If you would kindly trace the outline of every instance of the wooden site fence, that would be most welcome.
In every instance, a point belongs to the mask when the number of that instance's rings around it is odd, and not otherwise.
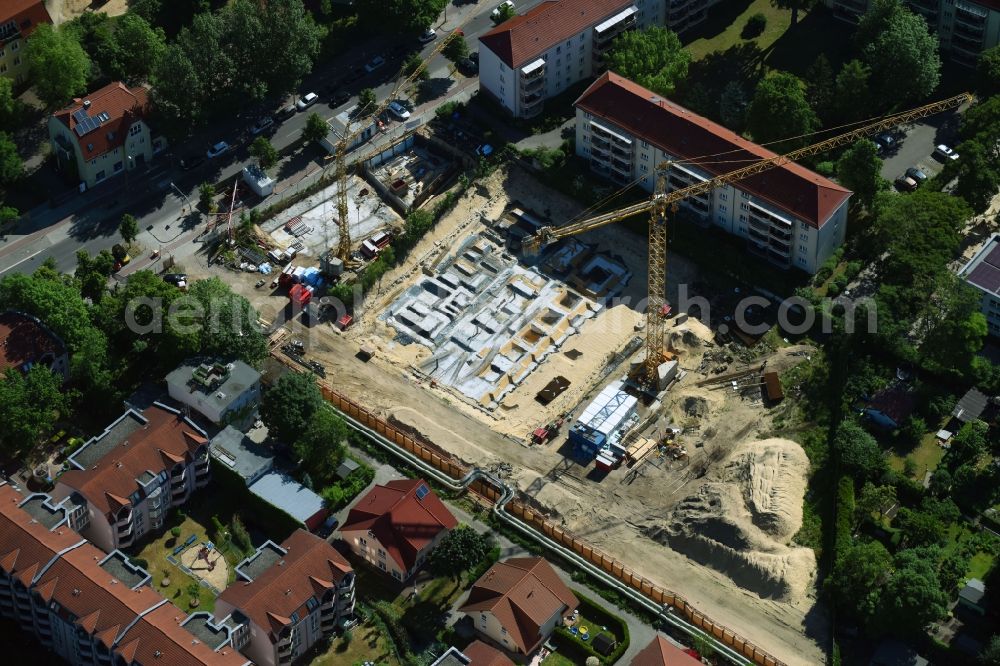
[[[683,598],[638,574],[622,563],[548,520],[537,511],[515,498],[505,506],[506,511],[558,543],[567,548],[656,603],[668,605],[681,617],[760,666],[785,666],[783,662],[753,644],[745,638],[716,622],[694,608]],[[339,410],[455,480],[462,478],[470,471],[470,467],[425,445],[410,435],[323,383],[318,382],[324,398]],[[500,490],[480,479],[470,484],[469,489],[490,503],[495,502],[501,495]]]

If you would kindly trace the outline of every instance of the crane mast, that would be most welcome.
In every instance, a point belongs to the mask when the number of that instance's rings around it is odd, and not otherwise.
[[[667,175],[670,168],[670,161],[657,165],[654,192],[650,199],[559,227],[543,227],[522,245],[527,253],[532,253],[558,240],[615,223],[641,213],[649,213],[649,245],[644,376],[647,387],[655,386],[658,368],[664,357],[664,337],[666,277],[667,213],[676,210],[678,203],[688,197],[706,193],[721,185],[730,184],[806,156],[823,152],[905,123],[956,107],[975,99],[972,95],[965,93],[875,121],[853,130],[802,148],[761,160],[744,167],[686,187],[667,192]],[[694,159],[692,165],[697,166],[698,162]]]

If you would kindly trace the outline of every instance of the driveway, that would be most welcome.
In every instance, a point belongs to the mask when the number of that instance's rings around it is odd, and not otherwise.
[[[931,156],[935,146],[943,142],[953,147],[957,133],[957,127],[962,109],[939,114],[908,126],[903,127],[897,135],[897,143],[891,152],[883,156],[882,176],[891,182],[904,173],[907,168],[915,166],[931,177],[938,173],[944,165]]]

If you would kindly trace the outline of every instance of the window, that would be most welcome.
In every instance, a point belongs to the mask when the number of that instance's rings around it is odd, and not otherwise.
[[[19,66],[21,64],[21,60],[20,56],[16,56],[13,61],[13,65],[15,66]]]
[[[746,222],[747,218],[748,217],[744,214],[741,214],[739,218],[741,222]]]
[[[393,571],[392,574],[395,579],[400,580],[401,580],[401,576],[398,571]]]
[[[106,178],[106,174],[104,170],[99,171],[96,176],[96,181],[100,181]]]
[[[5,73],[7,70],[7,65],[5,64],[0,63],[0,74]]]
[[[741,203],[739,207],[743,210],[749,210],[749,205],[745,203]]]
[[[806,262],[805,258],[799,256],[798,261],[799,264],[804,266],[806,263]]]
[[[12,51],[17,51],[19,48],[19,41],[14,41],[11,46]]]
[[[358,539],[361,545],[367,545],[367,541],[366,538],[362,537]]]
[[[114,164],[113,169],[115,173],[119,172],[121,171],[123,167],[123,162],[119,161]]]
[[[557,46],[556,51],[557,54],[561,53],[562,47],[563,46]],[[558,63],[558,58],[557,61]]]
[[[134,136],[140,134],[142,130],[141,124],[136,123],[130,127],[129,132],[129,136]]]
[[[502,634],[505,635],[507,634],[507,631],[505,627],[502,627],[501,630]]]
[[[385,556],[385,551],[381,548],[379,548],[378,551],[378,556],[382,558],[386,557]]]
[[[725,211],[726,213],[727,209],[726,205],[722,204],[719,207],[720,211],[724,213]]]
[[[805,253],[808,251],[806,246],[800,244],[799,249],[800,252]]]
[[[750,198],[750,194],[744,191],[741,192],[741,197],[745,199],[749,199]]]
[[[720,192],[719,196],[720,200],[722,200],[724,201],[728,199],[728,194],[724,192]]]
[[[386,566],[385,562],[380,561],[378,564],[378,565],[381,570],[386,571]]]
[[[648,153],[641,153],[641,159],[644,161],[648,161]]]
[[[644,173],[648,172],[648,166],[644,164],[642,165],[640,165],[640,171]]]
[[[641,147],[644,148],[649,148],[649,143],[645,141],[641,141]]]

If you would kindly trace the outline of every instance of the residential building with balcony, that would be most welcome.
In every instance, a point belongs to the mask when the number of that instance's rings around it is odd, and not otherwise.
[[[35,365],[43,364],[65,379],[69,373],[69,356],[64,342],[40,320],[34,316],[21,312],[10,310],[0,314],[0,376],[10,368],[25,372]]]
[[[938,34],[942,51],[958,64],[970,67],[976,66],[979,53],[1000,43],[1000,0],[905,0],[905,4],[914,12],[923,16],[931,29]],[[873,0],[826,0],[826,4],[830,7],[837,18],[856,23],[872,4]]]
[[[393,480],[384,485],[377,485],[354,505],[340,528],[342,536],[353,552],[377,569],[399,581],[406,581],[420,568],[429,554],[448,531],[456,527],[458,522],[444,504],[422,479]]]
[[[293,663],[317,642],[354,623],[355,575],[349,563],[326,541],[303,530],[297,530],[279,546],[269,540],[236,567],[237,580],[220,595],[215,606],[215,621],[234,627],[233,645],[258,666],[283,666]]]
[[[67,459],[71,469],[59,477],[53,495],[57,501],[67,500],[81,508],[75,529],[106,551],[130,547],[148,533],[157,533],[163,529],[168,509],[186,504],[194,491],[207,485],[211,477],[208,440],[205,432],[177,410],[156,402],[142,413],[131,408],[99,435],[93,438]]]
[[[559,94],[578,81],[592,76],[605,68],[604,57],[614,38],[628,30],[663,24],[664,0],[548,0],[525,13],[506,21],[480,37],[480,89],[513,116],[527,118],[541,113],[545,100]]]
[[[220,425],[237,422],[248,422],[256,413],[261,394],[260,373],[246,363],[238,360],[229,362],[189,360],[168,374],[166,378],[169,396],[173,399],[193,409],[215,424]]]
[[[75,175],[80,184],[80,191],[91,188],[112,178],[145,166],[166,147],[166,140],[161,136],[155,135],[148,123],[149,110],[148,93],[144,87],[129,87],[120,82],[113,82],[72,103],[49,118],[48,129],[50,142],[59,167]]]
[[[667,191],[680,189],[777,155],[615,73],[604,73],[576,101],[576,154],[589,163],[592,170],[619,185],[637,182],[650,193],[655,187],[657,166],[668,162]],[[781,268],[797,268],[812,275],[845,239],[849,190],[793,162],[680,201],[680,206],[696,221],[745,239],[747,251]],[[725,163],[720,165],[702,156],[726,155]]]
[[[980,297],[980,309],[986,319],[988,334],[994,337],[1000,337],[1000,235],[994,234],[972,258],[959,270],[958,275],[967,284],[973,288]]]
[[[26,49],[27,40],[31,34],[39,25],[53,23],[42,0],[5,0],[0,6],[0,75],[13,80],[15,84],[26,83],[30,75]]]
[[[197,613],[190,617],[151,588],[149,574],[118,551],[105,553],[67,527],[67,512],[44,496],[35,495],[25,498],[11,485],[0,481],[0,615],[16,622],[23,631],[32,633],[43,646],[73,666],[130,666],[159,663],[188,666],[248,666],[251,662],[231,646],[230,628],[218,632],[212,641],[205,641],[204,622]]]

